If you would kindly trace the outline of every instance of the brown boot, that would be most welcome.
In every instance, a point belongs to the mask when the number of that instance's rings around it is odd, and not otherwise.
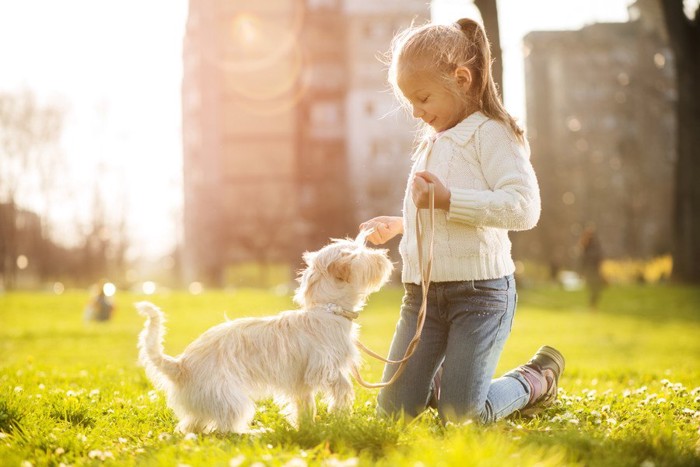
[[[538,350],[533,358],[526,364],[516,369],[526,380],[530,387],[530,398],[527,404],[520,412],[523,416],[534,416],[555,402],[557,396],[558,380],[564,370],[565,364],[565,360],[562,354],[554,348],[547,346],[543,346]]]

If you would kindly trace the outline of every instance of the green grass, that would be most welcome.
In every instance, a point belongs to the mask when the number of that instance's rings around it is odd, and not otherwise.
[[[584,292],[567,292],[553,288],[522,289],[513,332],[499,364],[498,373],[524,362],[543,342],[556,347],[568,357],[557,404],[535,419],[512,417],[486,427],[470,424],[443,426],[431,410],[410,423],[392,422],[374,416],[376,392],[358,387],[353,414],[333,415],[321,407],[316,422],[297,429],[288,426],[270,401],[261,403],[254,422],[260,433],[252,435],[179,435],[172,432],[176,423],[161,394],[155,392],[136,362],[136,339],[143,323],[130,304],[145,297],[118,293],[115,318],[109,323],[82,323],[82,310],[87,298],[84,293],[72,292],[61,295],[14,293],[0,294],[0,465],[269,465],[274,466],[333,465],[430,466],[436,465],[531,466],[587,465],[672,466],[700,465],[700,288],[631,286],[607,289],[598,312],[588,311]],[[290,297],[252,290],[210,292],[196,296],[177,292],[149,297],[167,313],[169,330],[164,348],[175,355],[204,330],[222,320],[225,311],[230,318],[270,314],[292,307]],[[363,342],[379,352],[387,352],[401,299],[401,290],[389,288],[373,296],[359,320]],[[361,373],[372,382],[380,377],[381,364],[368,360]]]

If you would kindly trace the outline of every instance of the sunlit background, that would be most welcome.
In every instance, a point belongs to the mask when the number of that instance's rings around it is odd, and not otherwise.
[[[412,126],[404,118],[393,114],[378,54],[387,50],[392,32],[416,21],[451,22],[463,16],[479,16],[471,2],[436,0],[432,2],[387,2],[381,7],[371,7],[372,2],[301,1],[251,2],[220,2],[222,11],[205,11],[204,2],[180,0],[140,1],[71,0],[59,2],[48,0],[0,1],[0,94],[21,97],[39,108],[50,108],[62,115],[62,130],[54,143],[40,149],[62,161],[48,168],[22,167],[1,152],[0,170],[15,177],[17,208],[40,215],[52,240],[68,249],[85,248],[92,241],[107,247],[117,263],[95,269],[92,278],[75,279],[96,281],[107,275],[125,283],[163,278],[200,290],[202,282],[227,283],[229,265],[252,259],[274,262],[280,257],[222,251],[214,239],[192,249],[183,246],[203,239],[186,222],[210,223],[224,211],[205,215],[201,207],[234,196],[261,216],[263,225],[238,225],[217,240],[241,244],[250,251],[271,251],[279,246],[270,233],[292,236],[292,254],[315,247],[329,235],[347,234],[363,216],[395,208],[403,190],[405,166],[397,169],[394,185],[381,200],[372,186],[359,187],[370,194],[365,198],[356,194],[349,206],[354,209],[337,228],[315,229],[329,218],[321,209],[302,222],[273,199],[289,197],[285,189],[251,181],[270,170],[287,171],[273,155],[287,151],[291,162],[307,152],[309,159],[290,169],[304,171],[304,164],[328,164],[336,172],[331,187],[316,187],[313,177],[296,176],[295,203],[306,213],[318,197],[339,196],[334,190],[359,190],[349,181],[375,159],[379,168],[396,160],[382,155],[402,153],[408,165]],[[507,108],[523,125],[527,124],[524,37],[532,31],[574,30],[597,23],[629,21],[630,0],[500,0],[498,8],[504,75],[503,89]],[[184,194],[211,182],[203,168],[185,164],[183,181],[183,139],[192,161],[208,161],[219,148],[206,131],[219,127],[247,156],[237,158],[239,166],[213,169],[210,162],[201,162],[222,177],[247,170],[247,180],[228,179],[226,190],[193,195],[188,217]],[[360,141],[367,127],[394,118],[403,137],[389,147]],[[342,44],[345,64],[337,68],[320,66],[333,50],[314,45],[337,35],[333,20],[348,33]],[[210,93],[212,69],[229,77],[219,92],[236,105],[228,109]],[[15,265],[23,271],[34,263],[30,253],[19,251]],[[346,152],[347,163],[323,162],[327,156],[338,151]],[[359,102],[372,95],[383,95],[376,108]],[[314,19],[326,22],[326,30],[307,27]],[[311,122],[294,134],[299,115]],[[565,193],[563,203],[573,203],[574,191]],[[371,41],[355,51],[354,40]],[[578,234],[584,227],[580,221],[570,235]],[[338,98],[344,102],[344,111],[333,104]],[[205,235],[217,229],[201,228]],[[578,123],[568,121],[571,132]],[[258,139],[268,145],[260,150]],[[581,138],[580,149],[589,143]],[[6,200],[7,186],[0,193]]]

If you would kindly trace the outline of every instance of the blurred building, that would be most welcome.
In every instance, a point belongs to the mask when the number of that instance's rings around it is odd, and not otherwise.
[[[184,208],[184,239],[183,262],[186,279],[221,283],[226,266],[244,261],[295,263],[305,249],[317,249],[331,238],[355,234],[358,223],[371,214],[400,212],[402,183],[408,170],[412,133],[407,118],[399,113],[381,119],[397,105],[386,87],[386,69],[377,59],[377,54],[384,51],[395,31],[428,14],[428,4],[422,1],[278,0],[254,1],[190,0],[183,56],[184,67],[182,91],[183,100]]]
[[[520,255],[545,261],[554,267],[571,267],[575,266],[577,241],[585,227],[595,225],[606,257],[646,258],[670,252],[675,158],[675,79],[671,53],[666,40],[661,13],[656,1],[637,1],[631,8],[631,22],[616,24],[594,24],[577,31],[532,32],[524,38],[526,75],[527,127],[533,162],[540,183],[543,209],[540,222],[536,230],[516,235],[515,245]]]
[[[410,167],[410,158],[416,126],[415,122],[405,110],[398,107],[397,100],[387,81],[388,66],[385,62],[390,43],[395,33],[409,26],[413,20],[417,25],[429,19],[428,2],[417,0],[352,1],[346,0],[348,79],[347,102],[346,106],[349,167],[353,186],[356,217],[359,223],[377,215],[399,215],[407,177]]]

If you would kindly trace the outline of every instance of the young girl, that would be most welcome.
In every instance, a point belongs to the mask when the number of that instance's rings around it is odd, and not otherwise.
[[[523,132],[503,107],[492,78],[490,47],[481,25],[467,18],[453,25],[427,25],[409,28],[393,39],[388,78],[400,100],[412,109],[413,116],[423,122],[424,135],[415,153],[401,217],[380,216],[361,224],[360,229],[374,229],[368,240],[379,245],[402,233],[400,248],[405,293],[389,356],[393,360],[401,359],[415,333],[422,300],[415,225],[418,209],[427,209],[429,184],[434,184],[435,216],[434,258],[426,316],[420,343],[398,380],[380,391],[378,398],[380,412],[414,417],[426,408],[432,390],[439,393],[438,410],[444,421],[474,419],[487,424],[519,410],[525,414],[538,412],[556,399],[557,384],[564,367],[564,357],[552,347],[543,346],[529,362],[492,381],[491,379],[511,327],[516,305],[516,291],[508,230],[525,230],[536,226],[540,211],[540,195]],[[399,365],[386,365],[382,380],[388,381]],[[430,388],[441,365],[443,374],[438,388]]]

